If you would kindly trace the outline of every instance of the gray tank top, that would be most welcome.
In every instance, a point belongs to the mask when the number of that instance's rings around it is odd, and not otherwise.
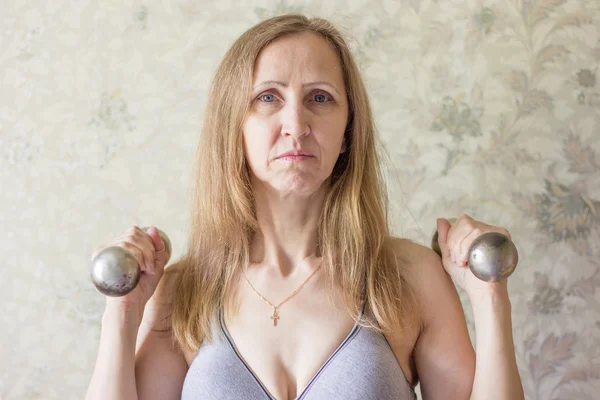
[[[349,334],[315,374],[306,387],[294,400],[413,400],[417,398],[413,389],[409,384],[385,336],[370,328],[361,327],[356,322]],[[217,334],[213,342],[202,345],[185,376],[181,400],[204,399],[233,400],[277,400],[264,386],[240,355],[223,321],[222,313],[219,313]],[[363,317],[364,307],[359,317]]]

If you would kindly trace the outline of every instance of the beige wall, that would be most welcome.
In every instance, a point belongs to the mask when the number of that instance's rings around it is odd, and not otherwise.
[[[281,12],[296,11],[330,18],[348,31],[364,73],[380,131],[390,156],[391,191],[396,232],[426,243],[436,218],[467,213],[479,220],[508,227],[520,251],[521,262],[510,282],[518,362],[528,399],[597,399],[600,388],[600,87],[596,79],[600,62],[600,3],[596,0],[331,1],[275,2],[193,1],[2,1],[0,16],[0,254],[4,254],[0,269],[0,399],[81,399],[95,361],[104,300],[89,281],[89,258],[94,247],[134,224],[159,226],[170,235],[176,255],[182,253],[188,221],[187,198],[192,157],[201,124],[209,82],[222,55],[237,36],[261,19]]]

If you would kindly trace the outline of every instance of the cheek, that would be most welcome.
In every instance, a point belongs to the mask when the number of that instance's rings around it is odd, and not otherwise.
[[[330,151],[335,152],[340,150],[343,141],[346,125],[346,120],[337,117],[334,121],[322,121],[317,128],[317,132],[321,132],[320,136],[319,141],[323,147]]]
[[[269,150],[272,146],[273,136],[271,127],[264,121],[258,118],[249,117],[243,125],[243,135],[244,147],[247,159],[254,165],[261,160],[265,160],[269,154]]]

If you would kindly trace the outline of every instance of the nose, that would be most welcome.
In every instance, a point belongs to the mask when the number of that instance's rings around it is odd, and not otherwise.
[[[293,102],[286,105],[282,113],[281,135],[285,137],[290,136],[297,140],[301,137],[309,134],[311,130],[305,109],[302,104]]]

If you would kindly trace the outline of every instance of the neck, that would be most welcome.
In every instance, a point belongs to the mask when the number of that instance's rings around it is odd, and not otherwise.
[[[312,194],[304,197],[296,195],[284,195],[264,190],[255,190],[256,212],[259,228],[252,239],[250,249],[251,263],[265,266],[284,277],[288,276],[294,273],[298,267],[307,267],[312,268],[320,254],[318,247],[317,233],[319,220],[325,197],[325,191],[323,187]]]

